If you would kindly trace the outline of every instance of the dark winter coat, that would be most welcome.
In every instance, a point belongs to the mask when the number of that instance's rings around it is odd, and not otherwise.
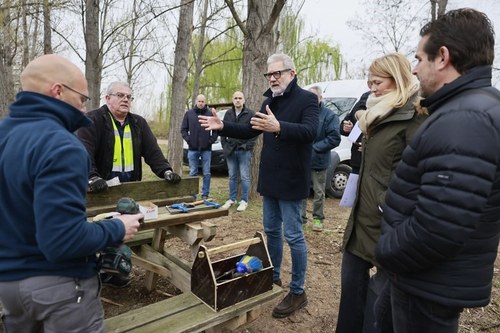
[[[339,131],[339,119],[336,113],[325,107],[323,103],[320,103],[319,121],[317,134],[312,147],[312,169],[318,171],[327,169],[331,162],[330,150],[339,145],[341,139]]]
[[[251,151],[255,145],[256,137],[247,140],[241,139],[232,138],[224,136],[221,139],[221,143],[223,150],[223,152],[226,157],[230,155],[235,149],[243,150],[247,150]],[[247,124],[249,123],[251,119],[256,113],[245,106],[237,117],[234,107],[227,110],[224,116],[223,121],[227,122],[231,122]]]
[[[396,110],[389,116],[375,125],[374,129],[370,129],[370,136],[363,136],[363,149],[357,196],[348,221],[344,235],[343,244],[344,249],[367,261],[376,264],[375,257],[375,247],[380,235],[380,223],[382,215],[379,207],[383,205],[388,185],[405,149],[414,135],[417,129],[425,119],[425,115],[420,115],[415,111],[416,93],[404,106]]]
[[[106,104],[98,109],[88,112],[87,115],[94,123],[90,126],[79,129],[76,133],[86,148],[90,156],[92,164],[90,173],[90,177],[97,176],[107,180],[111,178],[113,163],[115,136],[110,112]],[[142,157],[152,170],[158,177],[163,178],[165,171],[173,169],[165,158],[159,146],[155,137],[145,119],[137,114],[128,113],[127,117],[131,131],[133,147],[133,151],[134,169],[132,173],[131,181],[140,181],[142,178]]]
[[[312,143],[317,132],[319,108],[317,96],[311,92],[300,88],[297,84],[296,76],[285,90],[284,95],[272,97],[272,92],[269,88],[263,95],[267,97],[262,106],[260,112],[267,114],[266,109],[267,104],[280,123],[281,133],[263,133],[263,144],[259,168],[258,192],[262,195],[281,200],[300,200],[306,198],[309,194],[310,188]],[[250,124],[229,123],[225,123],[221,135],[246,139],[257,136],[263,132],[252,129]]]
[[[199,115],[212,116],[212,111],[206,105],[203,109],[199,109],[195,106],[194,108],[187,111],[184,116],[181,126],[181,135],[188,145],[188,150],[203,151],[211,150],[211,146],[217,139],[218,134],[214,131],[208,131],[203,128],[200,124],[198,118]]]
[[[489,301],[492,285],[493,268],[498,249],[500,232],[500,92],[491,86],[491,66],[475,67],[452,82],[445,85],[423,101],[422,105],[428,108],[431,115],[421,127],[405,152],[388,190],[382,225],[382,233],[377,250],[377,259],[384,268],[392,273],[392,282],[400,289],[410,294],[448,306],[459,307],[477,307],[486,305]]]
[[[0,122],[0,281],[10,281],[21,280],[35,276],[48,275],[87,278],[97,275],[96,253],[107,246],[116,245],[123,239],[125,232],[124,224],[119,219],[111,219],[104,222],[87,223],[87,218],[85,201],[88,184],[89,160],[86,150],[72,132],[90,122],[81,111],[60,100],[32,92],[20,92],[11,106],[9,115]]]

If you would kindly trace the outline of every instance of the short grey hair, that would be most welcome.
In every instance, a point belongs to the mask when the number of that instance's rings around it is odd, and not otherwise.
[[[128,83],[126,82],[118,81],[116,81],[109,84],[106,91],[106,95],[109,95],[113,93],[114,92],[113,89],[117,86],[124,86],[130,89],[131,89]]]
[[[317,95],[317,96],[321,98],[322,96],[322,90],[320,86],[316,85],[311,87],[310,86],[309,91],[311,91]]]
[[[289,55],[284,54],[280,53],[282,54],[272,54],[267,60],[267,65],[277,62],[283,62],[284,67],[286,68],[293,69],[295,72],[295,67],[294,63],[292,59]]]

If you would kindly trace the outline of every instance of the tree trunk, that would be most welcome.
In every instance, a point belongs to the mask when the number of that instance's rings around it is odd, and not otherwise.
[[[189,54],[191,39],[193,20],[194,4],[194,0],[181,0],[181,6],[180,11],[176,45],[174,53],[174,66],[172,84],[171,112],[170,127],[168,131],[168,159],[175,172],[181,174],[182,170],[182,158],[183,150],[182,137],[180,133],[180,129],[185,109],[185,102],[187,94],[187,87],[186,89],[189,61]]]
[[[86,48],[85,71],[85,75],[88,82],[89,94],[91,98],[89,109],[94,109],[99,107],[100,99],[100,90],[102,71],[102,54],[99,47],[100,43],[99,32],[99,0],[86,0],[85,13],[85,40]]]
[[[202,72],[203,62],[203,57],[205,42],[205,34],[207,22],[208,4],[208,0],[204,0],[203,14],[201,20],[199,38],[198,49],[196,53],[194,79],[193,77],[194,84],[193,95],[191,98],[192,105],[193,103],[194,105],[196,97],[200,94],[200,80]],[[210,98],[210,95],[205,97]]]
[[[15,100],[15,92],[13,74],[13,67],[14,51],[17,46],[12,44],[16,41],[13,39],[14,33],[11,24],[12,24],[10,10],[12,7],[12,0],[5,0],[4,5],[0,9],[0,86],[0,118],[8,114],[8,105]]]
[[[244,35],[243,60],[243,83],[242,81],[243,92],[246,98],[246,105],[251,109],[255,111],[259,111],[264,98],[262,95],[269,87],[267,82],[263,75],[267,70],[267,58],[276,51],[278,40],[277,23],[279,15],[285,4],[286,0],[277,0],[273,1],[265,0],[248,0],[248,7],[246,24],[244,24],[237,14],[232,0],[225,0]],[[258,139],[254,148],[251,166],[251,188],[249,194],[250,198],[254,198],[258,195],[257,190],[259,168],[262,145],[262,134]]]
[[[51,40],[51,8],[49,2],[49,0],[44,0],[43,5],[43,21],[44,25],[43,46],[44,51],[42,52],[45,54],[52,54],[53,52]]]

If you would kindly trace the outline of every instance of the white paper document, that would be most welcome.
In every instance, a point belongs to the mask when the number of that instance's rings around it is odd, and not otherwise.
[[[348,208],[353,206],[357,193],[357,186],[359,175],[354,173],[350,173],[344,192],[339,204],[340,207],[346,207]]]
[[[356,122],[356,123],[351,130],[351,131],[348,137],[348,140],[354,143],[359,137],[362,133],[362,132],[358,124],[360,123],[358,122]]]

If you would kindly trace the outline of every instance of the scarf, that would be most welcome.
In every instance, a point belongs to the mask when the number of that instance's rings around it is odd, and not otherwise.
[[[378,97],[373,94],[370,94],[366,102],[367,110],[363,112],[361,112],[358,120],[360,129],[361,129],[364,135],[368,134],[369,129],[377,124],[392,114],[396,103],[398,95],[396,89],[384,95]],[[414,95],[419,89],[419,83],[415,80],[409,89],[407,97],[409,98]],[[406,104],[407,100],[406,102],[402,104]]]

